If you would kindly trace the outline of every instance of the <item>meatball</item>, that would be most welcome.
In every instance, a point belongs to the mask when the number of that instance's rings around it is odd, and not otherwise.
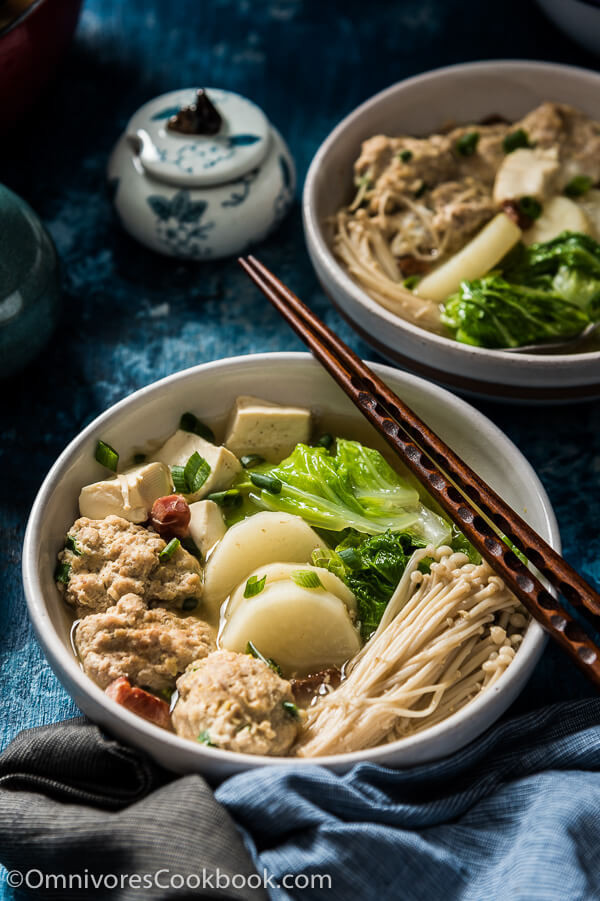
[[[196,558],[180,547],[166,560],[160,560],[159,554],[167,545],[158,534],[112,514],[103,520],[78,519],[69,531],[69,546],[59,554],[60,562],[69,566],[68,584],[59,583],[67,602],[75,607],[79,617],[107,610],[126,594],[133,593],[142,598],[146,603],[192,610],[198,603],[202,593],[202,577],[200,564]]]
[[[133,594],[128,594],[107,611],[87,616],[77,624],[74,637],[76,649],[85,671],[102,689],[120,677],[126,677],[133,684],[156,692],[173,691],[176,677],[192,662],[207,655],[215,648],[214,631],[208,624],[193,617],[182,617],[163,608],[148,609],[142,599]]]
[[[190,665],[177,682],[179,697],[172,714],[172,721],[176,733],[189,739],[202,741],[220,748],[243,753],[278,756],[286,754],[294,743],[298,731],[300,714],[295,705],[290,683],[281,678],[263,662],[248,655],[224,650],[219,650]]]

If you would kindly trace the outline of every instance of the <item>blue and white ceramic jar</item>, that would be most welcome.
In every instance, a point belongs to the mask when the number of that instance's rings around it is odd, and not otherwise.
[[[279,224],[291,205],[295,190],[295,168],[290,152],[279,134],[256,105],[239,94],[208,87],[205,92],[191,88],[167,93],[142,106],[133,116],[114,149],[109,162],[108,175],[116,210],[124,226],[132,236],[155,251],[180,258],[202,260],[215,259],[241,253],[263,238]],[[207,104],[208,116],[203,126],[202,103]]]

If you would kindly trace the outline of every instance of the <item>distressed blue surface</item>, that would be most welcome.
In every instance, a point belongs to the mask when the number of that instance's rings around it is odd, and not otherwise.
[[[400,78],[451,62],[494,57],[544,58],[596,67],[597,62],[557,33],[530,0],[408,0],[359,2],[350,0],[218,0],[200,3],[189,0],[88,0],[74,44],[46,101],[37,107],[35,127],[23,128],[0,148],[0,179],[30,202],[48,226],[63,262],[64,315],[50,347],[21,376],[3,384],[0,453],[2,554],[3,559],[1,664],[4,714],[0,721],[1,747],[21,728],[72,716],[77,710],[52,674],[35,642],[25,609],[20,572],[20,550],[28,512],[42,478],[62,448],[95,415],[134,390],[177,369],[229,355],[302,348],[297,339],[231,261],[208,264],[181,264],[150,253],[123,234],[115,222],[103,180],[108,153],[132,112],[151,97],[180,87],[209,83],[243,93],[261,105],[291,145],[301,180],[316,148],[335,123],[364,98]],[[554,408],[521,408],[476,402],[521,448],[540,474],[559,518],[566,556],[588,579],[600,582],[600,538],[598,526],[600,486],[600,404]],[[331,308],[317,285],[304,249],[298,204],[277,233],[260,248],[260,256],[363,356],[376,358]],[[547,701],[590,696],[593,690],[551,646],[512,712],[529,710]]]

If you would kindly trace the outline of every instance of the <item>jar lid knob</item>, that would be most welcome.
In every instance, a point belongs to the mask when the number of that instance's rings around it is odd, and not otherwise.
[[[217,108],[213,103],[204,89],[197,90],[195,102],[186,106],[182,106],[178,112],[169,118],[167,128],[171,131],[189,135],[217,135],[221,129],[223,120]]]

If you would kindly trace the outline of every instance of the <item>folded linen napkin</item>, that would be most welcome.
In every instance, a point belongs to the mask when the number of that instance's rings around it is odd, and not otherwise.
[[[398,771],[363,763],[345,775],[336,775],[321,767],[263,768],[231,777],[214,794],[200,776],[171,777],[139,752],[112,741],[83,719],[22,732],[0,757],[0,858],[11,870],[38,867],[41,871],[143,873],[165,868],[184,874],[208,870],[257,876],[229,813],[241,828],[260,875],[265,868],[271,879],[267,890],[273,899],[436,901],[479,901],[483,898],[559,901],[600,898],[600,699],[557,704],[499,724],[467,748],[442,761]],[[92,894],[110,899],[202,897],[202,890],[138,890],[125,888]],[[265,898],[262,889],[214,889],[207,887],[203,897]],[[60,892],[43,896],[65,899],[91,897],[92,893]]]
[[[305,896],[331,899],[393,899],[397,901],[481,901],[488,898],[498,901],[581,901],[600,897],[600,699],[554,705],[496,725],[470,746],[443,760],[399,772],[364,763],[342,777],[316,767],[309,770],[257,770],[232,777],[217,790],[216,797],[253,837],[256,865],[266,867],[276,881],[284,874],[331,874],[332,890]],[[303,897],[301,892],[276,897]]]
[[[267,897],[262,887],[254,889],[240,884],[259,880],[238,830],[203,778],[197,775],[174,778],[141,753],[111,739],[82,717],[50,726],[40,727],[20,733],[0,757],[0,859],[9,871],[15,871],[32,890],[25,896],[65,899],[109,898],[113,901],[157,899],[227,898],[261,900]],[[7,884],[17,885],[20,877],[12,875]],[[61,877],[76,874],[69,886]],[[39,889],[36,885],[50,874]]]

